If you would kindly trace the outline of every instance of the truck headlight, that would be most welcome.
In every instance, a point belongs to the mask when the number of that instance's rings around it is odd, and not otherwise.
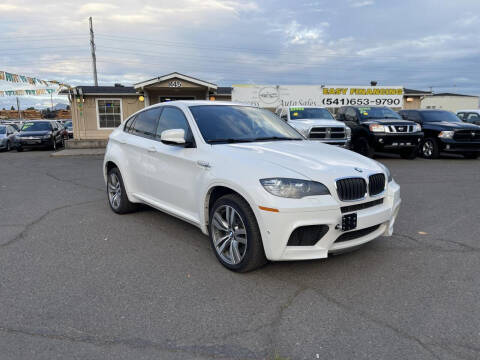
[[[417,124],[413,125],[413,132],[420,132],[422,129],[420,124]]]
[[[349,141],[351,138],[351,132],[352,134],[351,128],[347,126],[345,130],[346,132],[346,136]]]
[[[452,139],[454,134],[454,131],[441,131],[438,136],[440,138]]]
[[[369,127],[370,131],[375,132],[386,132],[385,127],[384,125],[376,124],[370,124]]]
[[[324,195],[329,195],[330,192],[326,186],[318,182],[298,179],[284,178],[266,178],[259,181],[266,191],[273,195],[286,198],[294,198],[299,199],[307,196]]]

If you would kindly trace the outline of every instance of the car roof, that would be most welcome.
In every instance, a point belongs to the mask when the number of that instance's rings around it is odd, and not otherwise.
[[[456,113],[463,112],[471,112],[480,113],[480,109],[463,109],[461,110],[457,110]]]
[[[200,105],[205,106],[223,105],[221,106],[233,105],[237,106],[256,107],[254,106],[249,104],[241,103],[226,101],[221,101],[201,100],[177,100],[173,101],[165,102],[155,104],[148,108],[155,107],[173,105],[183,105],[188,107],[191,106],[198,106]]]

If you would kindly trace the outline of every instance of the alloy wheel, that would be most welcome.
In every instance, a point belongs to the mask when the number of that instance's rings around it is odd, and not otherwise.
[[[108,191],[109,201],[111,205],[114,209],[118,209],[120,205],[121,199],[121,187],[120,182],[116,174],[112,172],[109,176],[108,181],[108,186],[107,184]]]
[[[235,265],[241,262],[245,256],[247,248],[247,236],[245,224],[239,213],[232,207],[227,205],[223,205],[216,210],[212,218],[212,227],[213,243],[217,253],[223,261],[231,265]]]
[[[433,153],[433,144],[430,140],[426,140],[428,141],[425,141],[422,147],[422,152],[425,157],[431,157]]]

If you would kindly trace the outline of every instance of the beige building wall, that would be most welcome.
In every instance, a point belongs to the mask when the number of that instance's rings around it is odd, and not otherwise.
[[[403,108],[404,109],[420,109],[421,107],[421,97],[417,96],[406,96],[408,97],[404,97]],[[410,101],[407,101],[407,99],[410,99]]]
[[[94,95],[96,96],[86,95],[83,98],[84,102],[77,102],[77,96],[73,97],[71,106],[72,112],[72,119],[74,135],[74,139],[78,140],[89,139],[106,139],[114,129],[103,129],[99,128],[97,112],[97,99],[121,99],[122,119],[122,123],[132,114],[141,109],[146,105],[138,99],[138,95],[114,95],[108,96]]]
[[[475,109],[479,108],[479,97],[471,96],[425,96],[421,103],[421,109],[439,109],[451,111],[455,112],[462,109]]]

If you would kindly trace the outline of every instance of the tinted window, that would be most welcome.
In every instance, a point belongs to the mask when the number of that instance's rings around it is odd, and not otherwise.
[[[183,111],[177,108],[171,107],[164,107],[157,128],[156,135],[159,139],[162,132],[166,130],[177,129],[183,129],[188,137],[190,132],[187,120],[184,115]]]
[[[420,114],[416,111],[409,111],[408,114],[408,119],[411,120],[416,121],[420,121],[422,120]]]
[[[158,107],[153,109],[147,110],[137,114],[135,123],[133,124],[133,128],[131,132],[133,134],[148,137],[153,137],[157,125],[157,121],[161,110]]]
[[[401,118],[398,113],[397,113],[390,109],[386,107],[361,107],[359,108],[358,109],[360,114],[361,120],[384,119],[401,119]]]
[[[126,122],[124,126],[124,130],[125,132],[129,132],[133,124],[136,117],[137,116],[133,116],[129,118]]]
[[[52,129],[52,127],[50,123],[48,122],[27,122],[23,124],[21,131],[51,131]]]
[[[460,122],[461,120],[453,113],[448,111],[436,110],[428,110],[426,111],[422,111],[421,115],[424,122]]]
[[[6,134],[6,127],[4,126],[0,126],[0,134]]]
[[[225,143],[239,141],[249,142],[265,140],[302,140],[301,135],[277,116],[268,110],[245,106],[205,105],[201,106],[192,106],[190,109],[205,141],[213,143]]]
[[[331,114],[328,110],[321,108],[311,108],[295,107],[290,109],[290,120],[313,119],[327,119],[332,120],[333,118]]]
[[[345,111],[345,119],[350,121],[354,121],[356,117],[356,111],[352,108],[347,108]]]
[[[457,115],[460,119],[464,120],[465,114],[466,113],[458,113]]]
[[[480,120],[480,115],[476,113],[469,113],[467,117],[467,121],[470,122],[476,121]]]

